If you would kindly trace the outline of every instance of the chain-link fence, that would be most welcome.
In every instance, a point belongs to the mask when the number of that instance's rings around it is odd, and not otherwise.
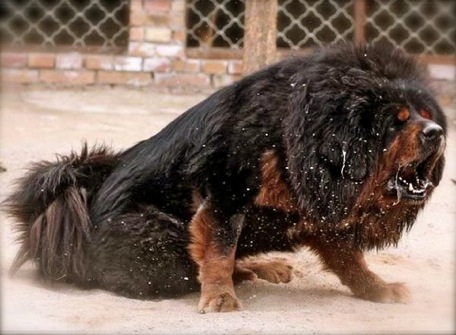
[[[352,16],[353,8],[353,1],[349,0],[300,1],[298,0],[285,0],[279,2],[278,17],[277,46],[285,48],[299,49],[341,40],[352,40],[354,35],[354,21]]]
[[[355,26],[360,26],[366,40],[388,40],[409,52],[432,55],[447,55],[456,53],[456,1],[451,0],[278,0],[277,46],[281,48],[300,49],[341,40],[353,40],[355,35]],[[187,47],[219,48],[242,49],[243,41],[245,0],[187,0]],[[360,17],[365,17],[364,22],[356,22],[355,7],[359,2],[363,2],[364,11]]]
[[[446,55],[456,53],[456,1],[452,0],[278,0],[277,43],[278,48],[300,49],[340,40],[354,40],[355,29],[362,29],[365,40],[387,40],[412,53],[432,55]],[[0,3],[1,12],[0,33],[2,43],[16,46],[65,47],[95,47],[107,50],[114,48],[126,48],[128,43],[129,0],[10,0]],[[241,49],[243,45],[245,0],[187,0],[187,47],[209,49],[219,48],[228,49]],[[361,1],[364,5],[364,21],[360,23],[355,15],[355,8]]]
[[[377,41],[375,40],[385,39],[402,47],[409,52],[423,54],[454,54],[456,51],[456,1],[452,0],[403,0],[399,1],[369,0],[367,9],[366,36],[367,39]]]
[[[129,0],[10,0],[2,3],[3,18],[0,24],[1,40],[2,44],[12,46],[65,47],[96,47],[101,49],[126,48],[128,41],[128,22]]]

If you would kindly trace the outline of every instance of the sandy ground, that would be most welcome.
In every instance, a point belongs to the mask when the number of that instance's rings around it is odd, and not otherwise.
[[[33,267],[30,263],[20,271],[14,279],[8,278],[7,272],[17,249],[11,229],[11,221],[1,213],[1,333],[39,333],[206,334],[275,334],[334,333],[338,334],[369,333],[454,333],[455,253],[456,185],[450,180],[456,178],[456,110],[448,109],[451,120],[450,134],[447,151],[447,166],[442,183],[410,233],[405,235],[398,247],[368,254],[367,259],[372,269],[388,281],[402,281],[407,283],[414,296],[410,304],[379,304],[360,300],[353,297],[334,275],[322,271],[314,256],[305,250],[295,254],[278,255],[288,258],[295,268],[294,278],[291,283],[276,285],[260,281],[242,284],[236,289],[246,308],[241,312],[199,315],[196,311],[198,294],[187,295],[183,299],[142,301],[123,298],[102,290],[84,291],[69,285],[46,286],[35,280]],[[11,181],[21,174],[29,160],[53,159],[55,153],[67,153],[71,149],[79,149],[82,140],[110,143],[116,148],[124,148],[155,133],[187,108],[204,98],[203,96],[180,96],[128,89],[97,88],[88,90],[70,90],[30,89],[3,93],[1,104],[0,161],[9,171],[0,174],[1,199],[11,190]]]

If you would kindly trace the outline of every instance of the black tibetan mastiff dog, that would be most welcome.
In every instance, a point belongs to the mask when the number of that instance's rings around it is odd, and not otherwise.
[[[317,254],[326,268],[335,273],[359,298],[380,302],[405,302],[409,297],[409,290],[401,283],[388,283],[369,270],[363,257],[363,251],[397,244],[403,231],[410,228],[441,178],[444,164],[446,121],[421,68],[414,59],[396,49],[381,45],[340,44],[319,49],[308,55],[279,62],[218,91],[177,118],[157,134],[122,152],[114,152],[106,147],[83,148],[81,152],[58,157],[56,162],[36,162],[18,183],[15,192],[6,200],[7,210],[16,220],[21,246],[12,268],[14,273],[28,260],[35,262],[42,277],[51,281],[71,282],[83,287],[98,287],[136,298],[175,296],[201,290],[198,310],[202,312],[238,310],[242,307],[235,294],[234,282],[259,278],[274,282],[290,281],[291,267],[280,261],[264,262],[252,261],[248,256],[274,251],[293,251],[305,246]]]

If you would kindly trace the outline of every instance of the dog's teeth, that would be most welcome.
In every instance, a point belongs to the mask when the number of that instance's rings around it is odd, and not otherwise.
[[[412,183],[409,183],[408,186],[408,190],[410,191],[414,191],[414,189]]]

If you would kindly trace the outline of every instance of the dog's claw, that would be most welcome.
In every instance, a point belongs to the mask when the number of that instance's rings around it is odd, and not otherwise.
[[[199,303],[198,308],[198,313],[203,314],[213,312],[228,312],[232,311],[241,310],[242,306],[239,300],[232,294],[228,292],[224,292],[224,293],[207,296],[202,296]]]

